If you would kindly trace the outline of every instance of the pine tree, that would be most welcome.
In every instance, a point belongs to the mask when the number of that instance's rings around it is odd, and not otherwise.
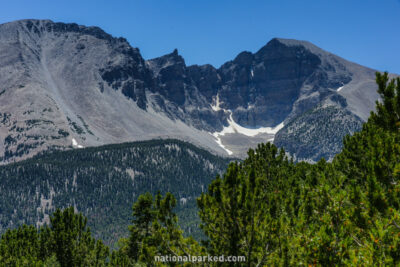
[[[176,199],[171,193],[167,193],[164,197],[158,192],[154,199],[150,192],[140,196],[133,206],[133,224],[129,227],[130,233],[129,241],[126,250],[128,255],[133,261],[150,265],[154,265],[155,256],[164,256],[168,255],[175,256],[182,256],[197,255],[202,250],[197,243],[191,238],[184,238],[183,233],[179,226],[177,217],[173,210],[176,205]],[[172,262],[168,265],[181,267],[182,263],[174,263]],[[190,262],[185,265],[190,266]]]

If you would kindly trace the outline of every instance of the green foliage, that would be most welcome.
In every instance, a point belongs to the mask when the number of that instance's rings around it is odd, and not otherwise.
[[[190,238],[183,238],[182,231],[178,225],[178,220],[176,215],[173,211],[176,204],[176,199],[171,193],[167,193],[163,198],[159,192],[154,199],[150,192],[140,196],[137,201],[133,206],[133,225],[130,226],[130,237],[127,246],[126,254],[136,262],[143,262],[147,264],[154,264],[163,265],[154,262],[154,256],[161,256],[169,255],[182,256],[197,255],[201,250],[197,242]],[[171,263],[172,266],[178,266],[178,263]]]
[[[96,266],[100,266],[104,262],[108,255],[108,248],[101,242],[94,239],[91,235],[90,229],[86,228],[87,220],[82,214],[75,214],[73,206],[62,211],[57,210],[51,219],[51,240],[53,241],[52,248],[54,251],[61,266],[79,266],[86,265],[93,262]]]
[[[376,103],[376,113],[371,113],[370,121],[374,124],[385,129],[392,131],[398,131],[400,127],[400,78],[398,77],[389,81],[389,77],[388,73],[381,74],[376,72],[376,81],[378,85],[378,92],[381,96],[382,102],[378,101]]]
[[[209,238],[205,243],[211,255],[243,255],[251,262],[263,264],[271,250],[275,249],[279,244],[273,241],[273,237],[277,237],[278,230],[277,219],[282,215],[277,205],[282,201],[280,192],[286,189],[287,184],[286,177],[291,176],[294,170],[294,164],[288,161],[283,150],[278,150],[273,144],[260,144],[256,151],[250,150],[247,159],[242,163],[231,163],[223,178],[218,177],[211,184],[207,193],[201,195],[198,200],[199,212],[202,223],[201,227]]]
[[[41,262],[40,257],[42,253],[43,249],[41,246],[39,236],[36,228],[32,226],[27,226],[25,225],[15,230],[9,230],[1,237],[0,242],[0,263],[3,265],[16,266],[23,265],[29,263],[40,264]]]
[[[39,230],[32,226],[25,225],[13,230],[9,230],[1,236],[0,243],[0,266],[106,266],[108,263],[109,249],[100,241],[96,241],[91,235],[90,231],[86,226],[87,219],[81,214],[75,214],[72,207],[61,211],[58,208],[51,218],[51,227],[43,226]]]

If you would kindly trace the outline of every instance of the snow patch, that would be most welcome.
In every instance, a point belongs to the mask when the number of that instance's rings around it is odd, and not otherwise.
[[[233,152],[226,148],[222,143],[220,136],[219,137],[218,133],[214,133],[213,135],[216,139],[216,143],[228,153],[228,155],[232,155],[233,153]]]
[[[226,151],[229,155],[233,154],[233,152],[228,149],[223,145],[221,140],[221,136],[224,136],[225,134],[236,133],[251,137],[253,137],[259,134],[266,134],[275,135],[278,131],[284,127],[284,123],[282,122],[278,125],[274,127],[247,128],[242,126],[236,123],[233,119],[232,112],[230,111],[231,112],[230,116],[228,120],[228,126],[225,126],[221,132],[215,132],[211,134],[216,138],[216,143]],[[275,139],[273,137],[267,140],[267,141],[271,142]]]
[[[211,107],[214,111],[218,111],[221,110],[220,106],[219,95],[217,94],[216,96],[215,105],[211,105]]]
[[[78,144],[76,140],[73,138],[72,139],[72,146],[78,148],[83,148],[83,146]]]
[[[229,125],[225,127],[224,128],[221,132],[214,133],[213,135],[217,134],[218,136],[222,136],[228,133],[237,133],[252,137],[256,136],[256,135],[265,133],[266,134],[270,134],[275,135],[278,131],[284,127],[284,123],[283,122],[278,125],[274,127],[269,127],[251,128],[247,128],[240,125],[236,123],[233,119],[232,112],[228,120]]]
[[[344,83],[342,83],[342,87],[341,85],[337,90],[337,92],[341,91],[343,89],[344,85]]]
[[[187,202],[187,198],[182,197],[181,199],[180,197],[180,204],[183,206],[185,206]]]

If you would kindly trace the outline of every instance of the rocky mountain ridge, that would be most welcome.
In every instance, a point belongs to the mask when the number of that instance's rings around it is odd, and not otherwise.
[[[318,159],[322,154],[315,152],[315,138],[309,137],[310,143],[303,144],[303,150],[293,149],[296,145],[291,139],[291,131],[300,127],[289,128],[284,126],[292,124],[301,117],[301,122],[312,123],[319,120],[305,120],[302,116],[312,109],[323,107],[334,107],[351,118],[334,125],[343,130],[332,140],[328,133],[334,129],[329,125],[325,126],[330,129],[315,134],[327,133],[318,137],[328,143],[359,129],[363,120],[367,118],[378,97],[374,80],[374,70],[347,61],[304,41],[281,39],[273,39],[255,53],[243,52],[217,69],[210,65],[187,66],[177,50],[155,59],[144,60],[138,49],[133,47],[123,38],[115,38],[96,27],[87,27],[74,24],[55,23],[48,20],[21,20],[0,25],[0,151],[3,163],[23,159],[50,148],[73,148],[158,138],[176,138],[188,141],[221,155],[243,156],[249,148],[260,142],[273,141],[276,135],[280,137],[279,142],[298,158]],[[325,146],[323,156],[329,158],[338,151]],[[332,114],[330,111],[318,114]]]

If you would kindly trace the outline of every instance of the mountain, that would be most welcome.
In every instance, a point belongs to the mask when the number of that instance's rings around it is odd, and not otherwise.
[[[377,99],[374,70],[355,64],[323,50],[306,41],[282,39],[273,39],[255,53],[242,52],[235,59],[224,64],[218,69],[210,65],[187,66],[177,50],[158,58],[147,60],[143,59],[138,48],[134,48],[123,38],[115,38],[96,27],[87,27],[74,24],[55,23],[49,20],[21,20],[0,25],[0,156],[3,163],[18,161],[32,156],[43,150],[76,148],[158,138],[175,138],[187,141],[220,155],[239,157],[244,157],[248,148],[261,142],[270,141],[283,147],[297,159],[317,160],[322,156],[329,159],[340,150],[343,136],[359,130],[373,108]],[[335,120],[334,124],[325,124],[322,130],[319,121]]]
[[[0,234],[10,228],[14,228],[24,223],[36,225],[42,225],[49,222],[49,217],[56,209],[71,206],[88,217],[88,224],[96,237],[104,239],[107,244],[113,244],[120,238],[127,235],[129,225],[132,219],[132,205],[139,195],[148,192],[172,192],[178,200],[177,211],[182,229],[187,233],[199,238],[200,233],[196,202],[196,198],[207,188],[212,179],[226,169],[230,160],[213,155],[206,150],[200,149],[191,144],[176,140],[154,140],[148,141],[110,145],[64,151],[56,151],[42,154],[26,160],[0,167]]]

